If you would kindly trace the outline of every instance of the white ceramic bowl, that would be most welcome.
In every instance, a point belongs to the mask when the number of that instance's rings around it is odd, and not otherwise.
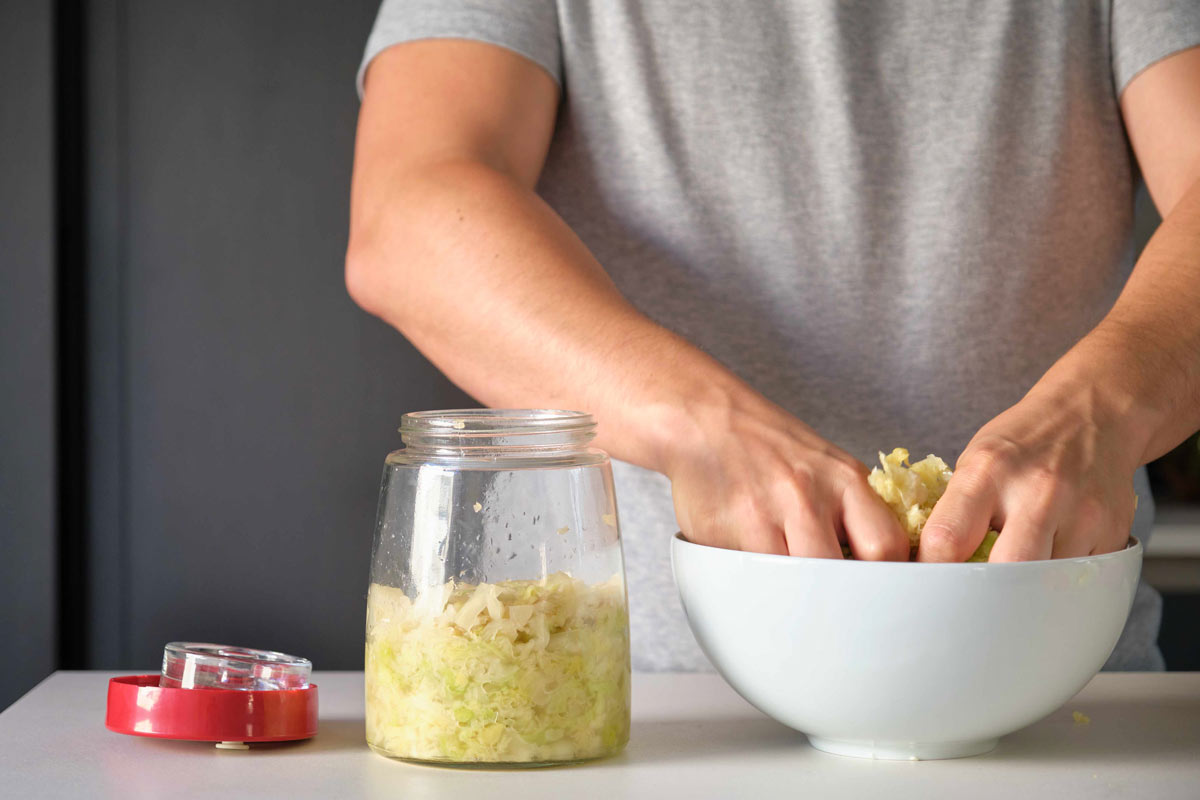
[[[724,678],[750,703],[782,723],[806,733],[814,748],[844,755],[890,759],[932,759],[974,755],[993,749],[998,737],[1028,725],[1058,708],[1097,674],[1116,643],[1130,609],[1141,565],[1142,546],[1133,539],[1124,551],[1099,556],[1007,564],[942,564],[863,562],[753,554],[693,544],[677,535],[672,542],[673,571],[688,621],[701,647]]]

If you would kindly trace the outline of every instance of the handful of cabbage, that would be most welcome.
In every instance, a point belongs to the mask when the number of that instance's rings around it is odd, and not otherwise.
[[[532,763],[582,760],[616,753],[628,742],[630,717],[630,662],[624,586],[620,576],[592,586],[561,572],[542,579],[473,584],[452,581],[411,599],[400,589],[373,583],[369,590],[366,654],[366,740],[376,750],[399,758],[462,763]]]
[[[936,503],[943,496],[953,472],[942,459],[932,455],[910,464],[908,450],[896,447],[890,454],[879,453],[880,466],[873,468],[868,477],[869,484],[895,514],[909,537],[911,556],[915,557],[923,528]],[[986,562],[998,535],[997,531],[989,530],[980,545],[967,562]]]

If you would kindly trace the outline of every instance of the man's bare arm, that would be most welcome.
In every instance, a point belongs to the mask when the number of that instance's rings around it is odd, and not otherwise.
[[[385,51],[371,64],[359,123],[346,276],[348,289],[358,303],[400,330],[454,381],[488,405],[521,404],[535,399],[543,405],[603,409],[605,393],[618,393],[640,407],[647,431],[638,420],[601,418],[605,446],[619,456],[657,469],[663,458],[655,444],[657,407],[665,384],[646,387],[652,361],[670,352],[699,376],[714,371],[702,357],[636,312],[623,298],[583,245],[533,191],[552,134],[559,92],[551,77],[532,63],[496,47],[469,42],[438,40],[401,45]],[[596,351],[599,344],[637,356],[638,363],[623,364]]]
[[[991,556],[996,561],[1077,556],[1123,548],[1136,507],[1130,483],[1135,468],[1167,452],[1200,426],[1200,48],[1192,48],[1155,63],[1131,81],[1120,99],[1127,130],[1150,192],[1165,220],[1142,254],[1117,302],[1099,325],[1061,358],[1020,402],[983,427],[964,451],[954,478],[923,531],[919,559],[934,561],[962,560],[976,548],[990,524],[1002,530]]]
[[[764,398],[712,358],[631,307],[574,232],[533,192],[553,130],[558,94],[554,81],[536,65],[502,48],[469,41],[435,40],[398,45],[377,56],[369,70],[358,130],[346,280],[354,300],[401,331],[457,384],[491,406],[555,406],[588,410],[598,416],[599,444],[616,456],[669,475],[678,517],[685,532],[697,541],[758,551],[839,557],[838,530],[843,530],[859,558],[906,558],[907,542],[895,521],[867,487],[864,467]]]
[[[1103,325],[1112,327],[1112,336],[1145,357],[1140,372],[1130,388],[1149,406],[1145,448],[1139,459],[1144,463],[1164,454],[1200,427],[1200,47],[1191,48],[1153,65],[1132,80],[1122,95],[1121,103],[1128,134],[1151,195],[1164,221],[1147,245],[1127,285]]]

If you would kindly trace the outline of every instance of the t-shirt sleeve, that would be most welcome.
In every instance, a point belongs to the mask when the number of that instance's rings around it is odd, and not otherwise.
[[[1112,0],[1111,37],[1113,73],[1116,90],[1119,95],[1136,75],[1154,63],[1180,51],[1200,44],[1200,0]]]
[[[421,39],[440,38],[470,39],[505,47],[535,62],[543,68],[561,85],[561,52],[555,0],[383,0],[367,43],[357,75],[357,88],[361,97],[366,69],[374,57],[392,45]]]

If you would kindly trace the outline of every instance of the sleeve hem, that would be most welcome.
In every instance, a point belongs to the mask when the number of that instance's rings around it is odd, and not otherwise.
[[[1194,40],[1177,46],[1165,46],[1153,56],[1141,62],[1126,75],[1123,80],[1118,77],[1117,84],[1117,92],[1118,98],[1132,80],[1137,77],[1143,72],[1158,63],[1174,55],[1200,46],[1200,33],[1198,31]]]
[[[1156,11],[1150,11],[1134,16],[1129,13],[1113,20],[1113,76],[1118,97],[1133,79],[1151,66],[1177,53],[1200,45],[1200,16],[1193,12],[1179,13],[1181,9],[1162,8]]]
[[[475,12],[470,14],[457,14],[453,20],[427,21],[415,20],[391,21],[387,24],[377,25],[368,40],[363,58],[356,75],[356,89],[361,100],[366,70],[375,57],[388,48],[406,42],[435,39],[452,39],[476,41],[504,48],[519,55],[540,67],[562,88],[560,52],[556,31],[551,42],[546,31],[537,31],[533,26],[513,26],[513,20],[490,13]]]

